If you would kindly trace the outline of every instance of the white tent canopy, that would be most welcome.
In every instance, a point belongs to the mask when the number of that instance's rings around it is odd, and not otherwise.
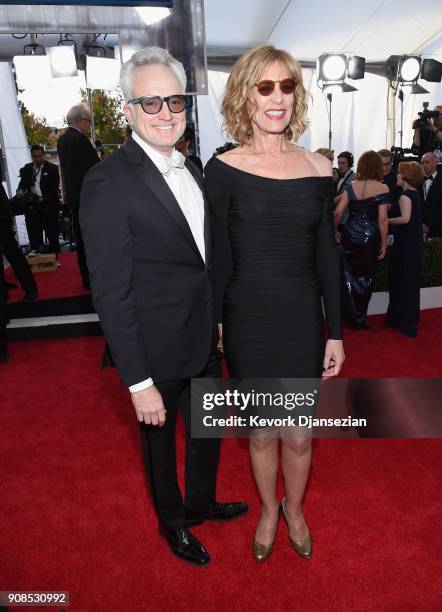
[[[363,1],[346,2],[338,0],[333,3],[317,0],[307,2],[280,0],[269,2],[265,0],[205,0],[205,13],[209,76],[209,96],[198,97],[201,152],[203,160],[207,161],[214,149],[226,140],[221,133],[219,104],[228,75],[229,68],[211,70],[211,59],[238,55],[246,49],[266,42],[290,51],[300,62],[313,62],[324,52],[342,52],[364,56],[368,62],[385,62],[390,55],[417,53],[442,61],[442,1],[432,0],[421,5],[412,0],[404,0],[399,3],[392,0],[377,0],[374,4]],[[393,94],[385,77],[366,72],[364,79],[354,82],[358,92],[333,94],[332,121],[332,146],[338,154],[341,150],[351,150],[357,158],[364,150],[382,148],[400,144],[400,106],[398,101],[388,108],[386,96]],[[299,141],[301,145],[313,150],[328,145],[328,118],[325,98],[316,83],[315,69],[307,68],[303,70],[305,83],[311,94],[309,113],[310,127]],[[403,122],[403,147],[410,147],[412,140],[411,124],[425,100],[431,107],[442,102],[442,87],[440,83],[422,82],[423,86],[431,93],[416,95],[405,94]]]

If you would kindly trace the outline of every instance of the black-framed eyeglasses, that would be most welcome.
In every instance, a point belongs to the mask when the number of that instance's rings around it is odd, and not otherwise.
[[[164,97],[162,96],[144,96],[129,100],[128,103],[135,104],[140,104],[144,112],[148,114],[156,114],[160,112],[163,106],[163,103],[166,102],[169,109],[172,113],[179,113],[191,107],[191,100],[190,96],[178,94],[180,95],[173,95]]]

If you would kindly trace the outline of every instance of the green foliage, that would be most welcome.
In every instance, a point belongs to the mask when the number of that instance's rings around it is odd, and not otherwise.
[[[19,102],[24,127],[27,139],[29,145],[38,144],[51,148],[56,146],[57,138],[57,132],[51,129],[44,118],[40,118],[29,112],[25,105],[21,102]]]
[[[442,238],[433,238],[423,243],[422,266],[422,272],[421,287],[429,287],[442,286]],[[374,291],[388,291],[388,252],[387,256],[379,262],[376,268],[376,273]]]
[[[123,143],[125,138],[124,129],[126,125],[124,115],[122,111],[123,99],[121,95],[112,96],[102,90],[94,90],[92,94],[92,106],[94,119],[95,133],[95,138],[100,140],[104,144],[119,144]],[[86,92],[82,90],[82,98],[84,102],[88,102]]]

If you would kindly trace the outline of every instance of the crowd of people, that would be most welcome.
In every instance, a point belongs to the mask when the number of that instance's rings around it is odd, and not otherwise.
[[[377,260],[385,257],[390,229],[394,237],[389,259],[390,299],[386,323],[410,337],[417,335],[420,259],[423,235],[441,236],[440,177],[433,152],[426,152],[421,162],[402,162],[394,174],[389,150],[366,151],[359,159],[355,173],[353,154],[346,150],[337,156],[338,169],[332,170],[333,151],[310,152],[294,144],[306,128],[307,96],[299,63],[288,53],[265,44],[247,52],[233,65],[221,106],[225,129],[236,143],[226,147],[209,161],[203,175],[198,161],[189,155],[190,133],[186,131],[186,75],[182,64],[166,50],[154,46],[138,51],[122,66],[120,82],[125,101],[124,112],[130,129],[124,146],[102,160],[89,140],[91,113],[85,104],[74,106],[67,114],[68,128],[57,142],[67,206],[72,213],[78,260],[84,287],[91,289],[107,345],[106,352],[129,390],[140,429],[144,463],[161,532],[175,556],[195,565],[208,565],[211,556],[189,528],[204,521],[232,521],[249,510],[245,501],[217,502],[216,477],[220,440],[191,437],[190,379],[220,377],[223,350],[231,376],[238,378],[327,378],[339,375],[344,359],[341,320],[364,330]],[[261,427],[250,438],[250,457],[262,509],[252,544],[254,558],[261,564],[272,554],[279,517],[284,515],[294,553],[307,560],[313,555],[312,537],[302,512],[302,501],[311,463],[311,435],[305,430],[273,432]],[[54,226],[58,174],[45,161],[40,147],[32,147],[33,162],[23,168],[18,194],[47,202],[38,220],[31,209],[26,219],[33,252],[40,250],[43,229],[54,252],[58,249]],[[186,489],[184,497],[178,484],[174,434],[179,405],[186,423]],[[282,441],[281,461],[285,488],[285,499],[277,500],[278,438]]]

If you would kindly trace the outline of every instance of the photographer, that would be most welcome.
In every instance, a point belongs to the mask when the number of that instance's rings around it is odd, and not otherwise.
[[[24,201],[26,208],[25,218],[30,244],[30,255],[36,255],[41,252],[59,253],[58,213],[60,205],[59,194],[59,172],[57,166],[45,160],[44,148],[40,145],[33,145],[30,150],[33,161],[20,169],[20,182],[17,189],[16,198]],[[43,237],[43,230],[49,243],[48,248],[44,248]]]
[[[433,111],[428,111],[428,103],[423,103],[424,110],[418,113],[419,118],[414,121],[412,127],[414,129],[413,148],[417,150],[417,154],[420,160],[424,154],[428,152],[434,152],[442,149],[442,105],[437,105]]]

